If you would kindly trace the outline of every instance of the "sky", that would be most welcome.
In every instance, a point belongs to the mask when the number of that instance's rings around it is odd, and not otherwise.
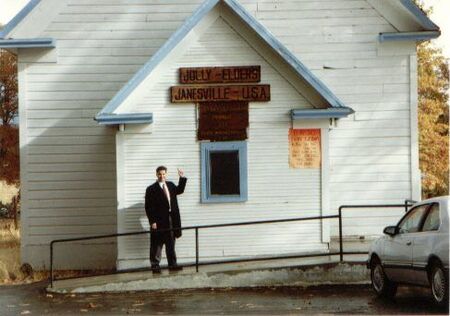
[[[450,12],[450,0],[422,0],[425,4],[428,7],[432,6],[434,8],[431,17],[434,23],[438,25],[441,28],[442,34],[439,38],[433,41],[435,45],[443,49],[443,53],[446,58],[450,60],[450,19],[448,16]],[[0,24],[6,24],[11,19],[15,16],[15,14],[30,0],[0,0]]]

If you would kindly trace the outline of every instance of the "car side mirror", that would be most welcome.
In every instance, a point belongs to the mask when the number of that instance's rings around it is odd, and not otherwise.
[[[385,228],[384,227],[383,233],[389,235],[389,236],[393,236],[397,234],[398,230],[397,232],[397,227],[395,226],[389,226]]]

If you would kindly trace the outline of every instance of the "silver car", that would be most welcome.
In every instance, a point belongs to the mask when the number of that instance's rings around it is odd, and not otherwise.
[[[395,296],[398,284],[410,284],[430,287],[433,299],[439,305],[447,305],[449,298],[449,196],[425,200],[415,204],[401,219],[396,226],[388,226],[383,231],[385,235],[374,241],[369,251],[368,267],[371,271],[371,278],[372,286],[379,297],[391,297]]]

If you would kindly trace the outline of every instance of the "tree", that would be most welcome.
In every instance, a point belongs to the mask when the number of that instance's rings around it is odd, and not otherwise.
[[[418,90],[419,102],[419,162],[422,173],[422,194],[424,198],[449,194],[449,97],[447,93],[449,86],[449,66],[447,61],[442,55],[441,50],[435,48],[428,42],[419,44],[417,49],[418,63],[419,91]]]
[[[11,123],[14,118],[18,113],[18,98],[17,93],[18,89],[17,78],[17,60],[15,55],[5,50],[0,50],[0,105],[1,103],[0,112],[0,118],[2,125],[6,126],[11,124]]]
[[[0,50],[0,180],[4,180],[9,184],[18,184],[19,180],[19,136],[18,127],[12,124],[13,120],[18,114],[18,107],[17,60],[15,55],[5,50]]]
[[[449,97],[448,93],[449,85],[449,66],[448,62],[444,57],[441,50],[434,47],[429,41],[419,44],[417,48],[418,66],[419,130],[419,163],[422,174],[422,194],[423,198],[449,194]],[[432,8],[426,9],[422,0],[415,0],[418,6],[429,16],[432,12]]]

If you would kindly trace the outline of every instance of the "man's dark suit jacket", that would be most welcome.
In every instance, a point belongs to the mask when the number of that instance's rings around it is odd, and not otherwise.
[[[169,204],[165,194],[159,183],[157,182],[147,187],[145,197],[145,210],[151,226],[155,222],[157,225],[157,229],[166,229],[170,228],[169,219]],[[181,194],[184,192],[187,180],[188,179],[180,176],[178,186],[172,182],[166,181],[167,187],[170,194],[170,209],[172,221],[172,228],[181,228],[181,221],[177,198],[177,195]],[[176,238],[181,237],[181,230],[175,230],[174,234]]]

